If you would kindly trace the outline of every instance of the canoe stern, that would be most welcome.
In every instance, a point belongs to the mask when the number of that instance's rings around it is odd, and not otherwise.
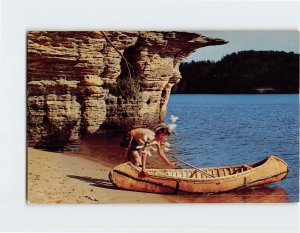
[[[284,161],[276,156],[272,155],[268,156],[266,164],[262,167],[260,171],[247,178],[248,178],[247,185],[247,187],[251,187],[260,186],[280,181],[286,177],[288,173],[288,164]]]

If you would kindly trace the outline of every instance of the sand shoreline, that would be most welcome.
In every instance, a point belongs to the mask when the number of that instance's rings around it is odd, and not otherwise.
[[[100,163],[75,156],[67,155],[60,153],[51,152],[28,148],[28,178],[27,183],[28,191],[27,196],[29,204],[71,204],[88,203],[92,204],[115,203],[164,203],[169,202],[163,195],[146,193],[134,192],[116,189],[109,180],[108,175],[111,168]]]
[[[116,164],[115,158],[108,158],[103,154],[103,162],[98,158],[97,160],[84,158],[74,153],[58,153],[34,149],[29,147],[28,152],[27,198],[29,204],[104,204],[133,203],[137,204],[142,203],[235,203],[247,203],[266,202],[271,203],[284,202],[288,202],[287,193],[282,189],[277,187],[273,188],[265,187],[257,189],[251,189],[213,195],[171,195],[137,192],[117,189],[110,181],[108,176],[110,171]]]

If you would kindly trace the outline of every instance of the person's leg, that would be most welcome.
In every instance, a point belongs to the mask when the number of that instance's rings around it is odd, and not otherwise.
[[[146,169],[145,164],[146,166],[146,161],[147,157],[146,153],[142,153],[142,170],[144,173]]]
[[[140,156],[138,152],[139,151],[133,150],[132,153],[133,158],[134,162],[134,163],[136,166],[140,166],[142,164]]]

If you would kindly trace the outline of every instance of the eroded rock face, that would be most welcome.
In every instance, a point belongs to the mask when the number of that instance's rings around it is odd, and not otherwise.
[[[67,143],[78,142],[81,134],[93,134],[102,129],[111,129],[118,130],[141,126],[147,127],[163,121],[166,113],[166,108],[172,86],[180,80],[179,66],[181,61],[198,48],[211,45],[225,44],[224,40],[208,38],[194,33],[176,32],[105,32],[97,32],[28,32],[28,39],[28,134],[28,145],[62,145]],[[129,62],[132,78],[139,81],[142,91],[136,98],[126,99],[117,91],[118,81],[129,76],[128,69],[125,60]]]

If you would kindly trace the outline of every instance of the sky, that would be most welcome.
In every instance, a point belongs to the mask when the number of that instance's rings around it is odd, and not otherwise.
[[[269,50],[290,52],[299,53],[299,31],[197,31],[197,33],[201,34],[208,37],[222,39],[229,42],[224,45],[211,46],[205,47],[198,49],[192,54],[184,60],[186,62],[204,60],[211,60],[216,61],[221,60],[223,56],[236,52],[246,50],[267,51]]]

